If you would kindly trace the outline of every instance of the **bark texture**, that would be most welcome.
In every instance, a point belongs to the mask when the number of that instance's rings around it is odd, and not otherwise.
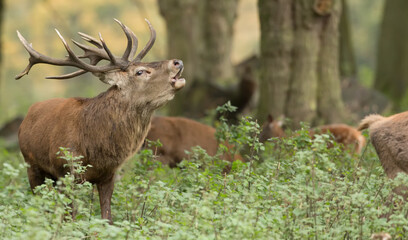
[[[339,25],[340,31],[339,39],[340,49],[340,75],[342,78],[355,77],[357,74],[357,67],[354,52],[350,27],[349,14],[347,0],[342,0],[342,8],[340,20],[340,27]]]
[[[195,79],[200,78],[199,57],[199,53],[203,46],[201,41],[200,24],[201,24],[199,16],[201,14],[202,4],[200,6],[200,1],[190,0],[158,0],[161,15],[162,15],[166,22],[167,33],[168,57],[182,59],[186,67],[183,74],[187,79]],[[198,49],[194,51],[191,49]]]
[[[286,97],[288,92],[291,73],[292,49],[294,38],[293,30],[292,7],[292,0],[283,0],[279,1],[259,0],[259,12],[261,23],[261,45],[260,58],[261,68],[260,73],[262,81],[260,81],[260,96],[258,108],[258,119],[265,120],[270,112],[276,115],[285,114],[285,107]]]
[[[295,127],[302,121],[327,123],[338,122],[342,121],[343,105],[341,98],[339,67],[339,22],[341,11],[341,1],[325,0],[301,0],[297,1],[279,0],[259,0],[258,5],[260,14],[261,30],[261,76],[260,103],[258,109],[258,117],[262,122],[267,114],[278,115],[282,114],[292,119]]]
[[[374,87],[389,97],[393,102],[395,112],[396,111],[400,111],[402,101],[406,93],[408,81],[408,25],[406,24],[408,21],[408,1],[400,0],[395,0],[391,1],[386,1],[384,8],[383,19],[379,41],[378,49],[376,78],[375,80]]]
[[[233,69],[230,57],[232,44],[233,28],[236,17],[236,13],[238,2],[237,0],[226,0],[222,1],[216,0],[206,0],[204,4],[203,25],[202,24],[204,46],[203,57],[203,64],[202,66],[205,72],[206,81],[212,81],[221,80],[227,78],[231,78],[233,71]]]
[[[169,106],[169,115],[183,115],[191,117],[201,117],[205,115],[206,111],[226,102],[227,99],[231,99],[234,94],[232,89],[223,89],[218,84],[220,80],[233,78],[233,69],[230,59],[233,31],[233,27],[236,15],[238,0],[226,0],[222,1],[214,0],[201,1],[189,0],[158,0],[162,16],[166,19],[168,37],[169,57],[172,58],[176,56],[184,61],[186,71],[183,75],[187,80],[186,89],[179,95],[174,100]]]
[[[0,33],[3,33],[3,23],[5,8],[4,0],[0,0]],[[0,37],[0,65],[2,64],[3,58],[3,37]],[[2,81],[0,78],[0,88],[2,88]]]
[[[323,120],[324,123],[330,123],[341,122],[345,117],[345,111],[342,100],[341,93],[339,63],[339,23],[341,12],[341,1],[333,1],[333,3],[330,17],[322,19],[321,26],[320,47],[318,69],[318,94],[317,98],[318,108],[318,118]]]

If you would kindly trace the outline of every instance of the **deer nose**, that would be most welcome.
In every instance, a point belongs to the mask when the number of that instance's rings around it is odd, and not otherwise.
[[[176,68],[181,69],[184,67],[183,62],[182,60],[175,59],[174,61],[173,59],[173,63]]]

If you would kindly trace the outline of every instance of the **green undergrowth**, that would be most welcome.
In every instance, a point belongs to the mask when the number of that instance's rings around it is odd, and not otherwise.
[[[292,239],[369,239],[372,233],[388,232],[396,239],[406,239],[408,206],[400,197],[393,194],[392,189],[401,184],[408,184],[408,179],[404,174],[392,181],[387,178],[371,145],[367,146],[362,155],[354,155],[346,152],[336,145],[328,149],[327,144],[330,140],[329,135],[321,135],[311,140],[306,125],[289,139],[272,139],[264,144],[258,142],[259,125],[249,118],[244,118],[237,125],[231,126],[222,121],[217,128],[219,141],[237,146],[230,151],[241,152],[246,159],[245,163],[236,161],[231,164],[219,159],[222,152],[215,156],[209,156],[199,146],[191,150],[189,160],[181,163],[179,168],[169,168],[156,161],[152,150],[142,150],[128,161],[120,173],[120,179],[116,182],[112,202],[113,226],[100,218],[99,200],[96,188],[81,179],[81,174],[88,168],[80,165],[80,157],[72,156],[68,149],[61,149],[61,156],[67,160],[70,173],[55,183],[51,180],[36,188],[35,195],[31,192],[26,174],[26,166],[20,154],[0,150],[0,239]],[[71,216],[73,210],[77,213],[74,221]],[[227,151],[226,146],[219,151]]]

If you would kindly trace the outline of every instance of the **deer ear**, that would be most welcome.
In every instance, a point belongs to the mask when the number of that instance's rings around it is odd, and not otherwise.
[[[267,119],[268,122],[273,122],[274,120],[272,115],[270,114],[268,114]]]
[[[106,80],[105,74],[96,72],[91,73],[98,78],[99,78],[99,80],[106,84],[109,84]]]
[[[126,80],[120,72],[114,71],[116,72],[102,73],[94,73],[92,74],[99,78],[99,80],[103,82],[104,83],[121,88],[126,84]]]

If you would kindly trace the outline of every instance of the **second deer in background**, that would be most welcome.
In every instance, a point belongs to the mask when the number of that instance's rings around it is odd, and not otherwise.
[[[192,147],[199,146],[207,151],[210,156],[214,156],[217,152],[219,144],[215,136],[216,129],[196,121],[180,117],[154,117],[151,123],[151,127],[146,138],[151,141],[161,140],[162,146],[157,148],[155,147],[150,147],[158,156],[158,160],[164,164],[168,164],[169,166],[174,167],[184,159],[188,159],[188,155],[184,151],[190,151]],[[242,161],[242,157],[238,154],[223,153],[222,157],[223,159],[231,162],[238,160]]]
[[[352,151],[356,153],[361,153],[362,150],[366,143],[365,137],[355,128],[345,124],[331,124],[327,125],[319,126],[315,128],[310,130],[309,134],[312,138],[316,134],[320,134],[331,133],[333,137],[335,142],[342,144],[346,147],[351,146],[353,147]],[[262,143],[273,137],[281,138],[286,136],[282,128],[282,122],[276,120],[270,115],[269,115],[266,122],[263,125],[261,129],[260,140]]]

